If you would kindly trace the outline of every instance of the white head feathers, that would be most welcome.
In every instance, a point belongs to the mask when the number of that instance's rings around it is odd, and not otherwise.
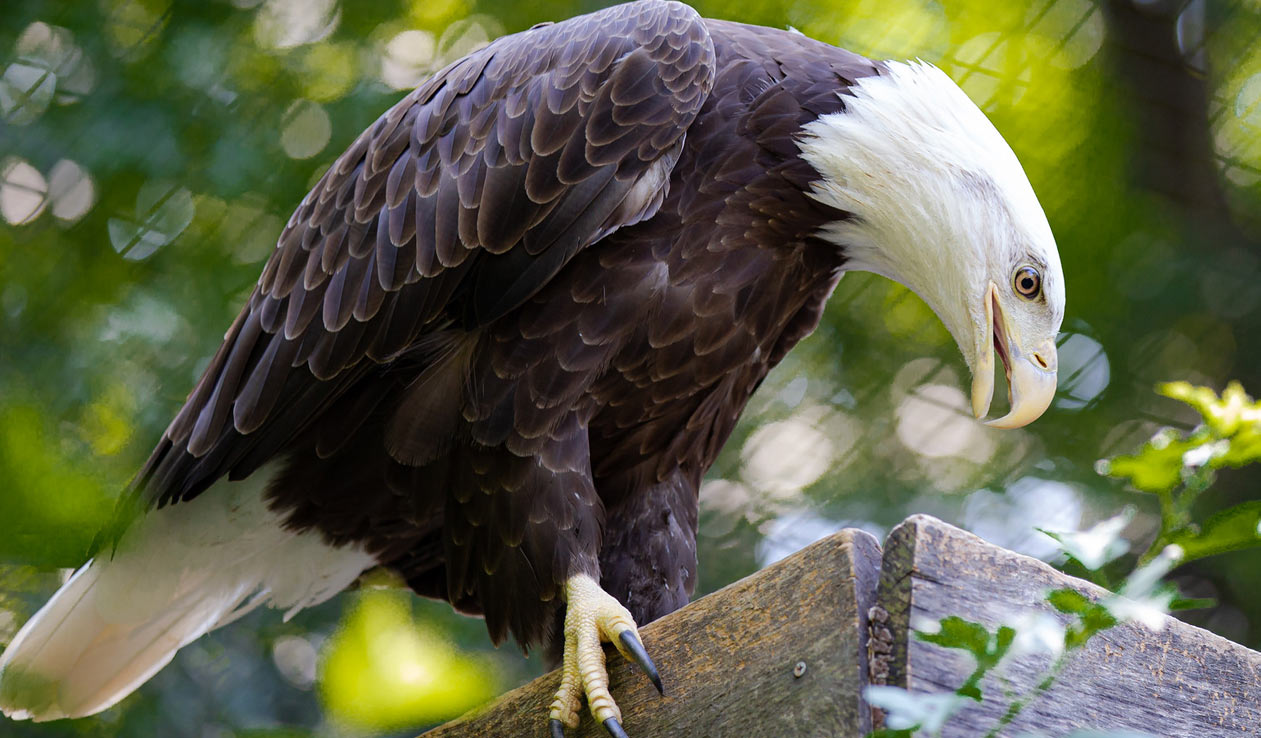
[[[908,285],[937,312],[971,363],[984,315],[979,312],[988,283],[1009,284],[1011,272],[1022,262],[1035,263],[1043,273],[1046,315],[1057,330],[1063,315],[1064,289],[1061,266],[1050,227],[1018,160],[1001,135],[965,93],[940,70],[924,62],[887,62],[884,74],[859,79],[844,98],[845,110],[807,124],[800,146],[803,158],[821,174],[809,195],[854,216],[825,226],[821,235],[845,249],[847,268],[874,272]]]

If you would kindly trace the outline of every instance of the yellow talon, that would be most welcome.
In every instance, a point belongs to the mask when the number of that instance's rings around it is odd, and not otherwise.
[[[611,719],[620,727],[621,713],[609,690],[609,682],[602,642],[613,642],[628,659],[641,665],[660,690],[660,681],[652,664],[643,651],[636,624],[628,611],[590,576],[577,574],[566,581],[563,594],[567,604],[563,632],[565,640],[560,684],[550,708],[549,718],[571,728],[578,727],[581,698],[585,695],[592,714],[599,723],[607,725]],[[625,641],[633,639],[633,646]]]

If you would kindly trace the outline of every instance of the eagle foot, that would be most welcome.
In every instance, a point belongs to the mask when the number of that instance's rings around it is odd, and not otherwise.
[[[594,579],[585,575],[577,575],[567,580],[564,586],[566,613],[563,630],[565,640],[560,685],[549,711],[549,728],[552,738],[564,738],[564,727],[576,728],[579,723],[579,712],[584,694],[594,718],[602,724],[613,738],[627,738],[621,723],[621,712],[611,695],[602,642],[612,642],[627,660],[637,664],[647,675],[659,692],[664,693],[658,672],[643,646],[634,621],[630,614],[615,598],[603,591]]]

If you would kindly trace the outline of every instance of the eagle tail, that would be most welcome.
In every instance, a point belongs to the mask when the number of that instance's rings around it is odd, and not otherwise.
[[[105,554],[80,568],[24,626],[0,657],[0,710],[13,719],[48,720],[94,714],[120,701],[172,660],[176,651],[205,633],[241,617],[264,603],[286,610],[286,619],[300,609],[322,602],[351,583],[376,561],[359,548],[329,546],[316,531],[294,532],[284,528],[282,516],[268,509],[263,495],[265,474],[259,473],[242,483],[223,483],[190,501],[154,511],[135,522],[111,557]]]

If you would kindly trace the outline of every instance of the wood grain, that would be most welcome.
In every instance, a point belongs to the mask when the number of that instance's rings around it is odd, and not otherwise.
[[[1074,657],[1053,687],[1001,733],[1007,737],[1025,734],[1062,735],[1079,728],[1137,730],[1171,738],[1194,738],[1261,735],[1261,654],[1170,617],[1159,632],[1131,622],[1100,633]],[[887,626],[892,636],[887,662],[873,665],[873,672],[888,668],[888,683],[906,687],[915,692],[952,692],[974,668],[971,657],[957,650],[946,649],[909,637],[909,626],[954,615],[991,626],[1037,611],[1055,612],[1043,599],[1049,589],[1069,587],[1097,599],[1106,592],[1084,581],[1061,574],[1040,561],[1008,551],[928,516],[916,515],[903,522],[886,541],[878,601],[888,615]],[[1032,686],[1052,661],[1048,654],[1029,654],[1004,664],[999,671],[1009,681],[1005,684],[990,676],[982,684],[985,702],[970,705],[947,725],[943,737],[983,736],[1005,708],[1004,689],[1020,693]]]
[[[641,629],[645,644],[660,670],[667,694],[663,697],[610,647],[606,647],[613,695],[623,710],[624,726],[632,737],[707,736],[824,736],[845,738],[863,736],[870,728],[870,716],[859,695],[867,680],[866,638],[868,609],[872,606],[881,562],[878,541],[860,530],[844,530]],[[477,736],[547,736],[547,709],[560,678],[553,672],[507,694],[488,707],[428,732],[426,738],[451,738]],[[607,735],[585,711],[580,729],[567,732],[572,737]]]

